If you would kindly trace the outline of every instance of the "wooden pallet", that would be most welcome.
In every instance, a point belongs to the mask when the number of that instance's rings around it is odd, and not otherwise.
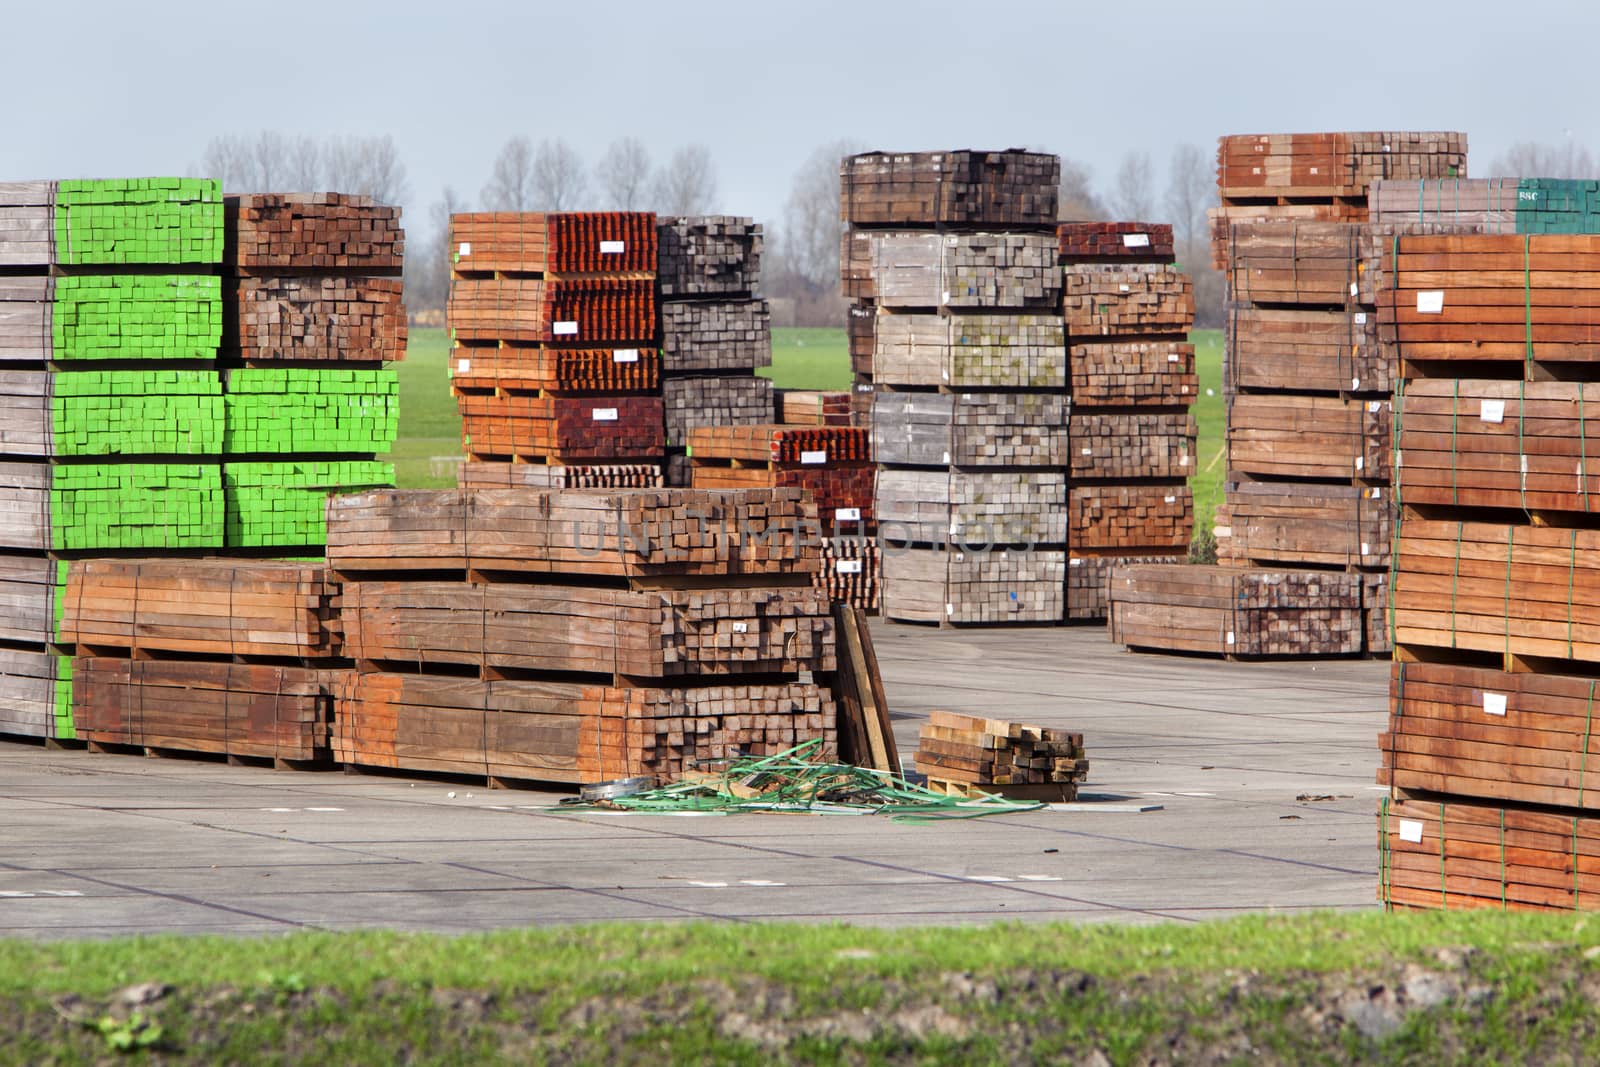
[[[1257,307],[1237,303],[1226,312],[1229,387],[1234,391],[1312,392],[1388,395],[1395,376],[1392,353],[1378,343],[1376,316],[1372,311],[1305,307]]]
[[[1068,486],[1068,543],[1076,551],[1125,553],[1130,550],[1157,551],[1173,554],[1185,552],[1193,535],[1193,499],[1186,483],[1129,485],[1077,484]]]
[[[754,296],[759,287],[764,238],[763,226],[746,217],[710,215],[706,216],[664,216],[657,219],[658,251],[657,276],[659,291],[663,299],[741,296]]]
[[[1059,623],[1064,618],[1065,552],[1047,549],[995,549],[991,551],[913,548],[891,545],[883,550],[880,612],[886,618],[899,621],[959,625],[1012,625],[1030,623]]]
[[[777,421],[787,425],[844,426],[851,425],[851,395],[849,391],[831,391],[780,389],[775,391]]]
[[[463,489],[492,488],[575,489],[640,489],[661,488],[664,484],[662,466],[657,464],[587,465],[564,466],[528,463],[467,461],[459,465],[457,476],[458,486]]]
[[[1258,566],[1287,565],[1326,566],[1344,569],[1387,568],[1390,555],[1393,500],[1387,488],[1288,481],[1284,482],[1240,482],[1227,488],[1227,522],[1219,515],[1216,531],[1219,561]]]
[[[660,317],[661,345],[664,370],[673,373],[742,371],[748,373],[757,368],[771,365],[770,308],[765,300],[677,301],[662,303]]]
[[[770,380],[743,373],[669,378],[662,382],[667,445],[677,447],[686,445],[696,427],[743,426],[772,423],[774,415],[774,390]]]
[[[249,362],[309,361],[330,362],[393,362],[404,358],[409,333],[400,279],[355,277],[252,276],[230,279],[224,288],[222,352],[228,359]]]
[[[1072,622],[1102,621],[1108,616],[1109,585],[1112,572],[1117,567],[1139,564],[1173,565],[1186,563],[1186,555],[1157,552],[1144,552],[1104,555],[1085,554],[1085,550],[1074,548],[1067,559],[1067,582],[1065,606],[1065,620]]]
[[[815,587],[833,602],[852,606],[870,614],[878,614],[881,579],[881,557],[877,537],[868,535],[842,535],[824,538],[821,545],[821,562],[815,577]]]
[[[596,276],[569,278],[508,277],[457,277],[452,283],[446,313],[452,336],[459,341],[516,341],[598,346],[624,345],[647,346],[655,340],[657,315],[654,281],[648,278]]]
[[[973,310],[1049,308],[1057,304],[1062,288],[1061,270],[1056,266],[1054,240],[1038,234],[986,234],[879,236],[873,238],[873,273],[877,304],[887,308]]]
[[[808,494],[825,529],[875,529],[875,498],[876,468],[865,461],[835,461],[825,466],[772,462],[738,462],[690,457],[689,482],[693,488],[707,490],[759,490],[784,488],[802,490]]]
[[[400,208],[376,203],[369,197],[330,192],[326,193],[258,193],[224,197],[225,242],[224,263],[233,273],[289,273],[399,275],[404,261],[404,233],[400,226]]]
[[[1062,222],[1057,229],[1059,260],[1062,264],[1102,260],[1138,261],[1171,263],[1174,258],[1173,228],[1171,224],[1127,221],[1115,222]]]
[[[455,393],[484,391],[568,393],[654,393],[661,388],[661,355],[654,347],[619,347],[579,348],[531,343],[498,342],[487,344],[458,344],[451,350],[446,368]]]

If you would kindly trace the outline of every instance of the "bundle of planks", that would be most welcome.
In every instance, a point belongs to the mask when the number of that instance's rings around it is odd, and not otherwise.
[[[851,424],[851,393],[845,392],[787,389],[775,390],[777,416],[780,423],[792,425],[844,426]]]
[[[1373,184],[1369,197],[1370,219],[1376,223],[1437,223],[1465,226],[1482,233],[1593,233],[1600,228],[1600,182],[1591,179],[1503,178],[1482,179],[1440,178],[1429,180],[1385,180]]]
[[[859,533],[873,530],[874,472],[867,431],[849,426],[804,427],[764,424],[736,426],[701,426],[690,431],[687,453],[691,466],[692,486],[697,489],[800,488],[808,490],[828,530],[850,525]]]
[[[858,423],[869,421],[879,473],[874,512],[882,527],[880,607],[890,619],[939,623],[1059,622],[1064,588],[1059,573],[1065,536],[1066,399],[1065,336],[1056,314],[1063,279],[1055,261],[1058,157],[1010,151],[852,156],[841,162],[841,276],[846,296],[857,300],[849,318]]]
[[[1400,505],[1393,556],[1392,617],[1397,661],[1391,675],[1389,729],[1378,738],[1383,761],[1378,780],[1392,790],[1380,823],[1380,898],[1390,908],[1570,909],[1593,906],[1588,840],[1600,818],[1587,770],[1600,643],[1600,536],[1590,516],[1590,490],[1600,490],[1588,468],[1587,402],[1597,397],[1584,294],[1600,252],[1600,237],[1569,234],[1400,235],[1386,254],[1379,332],[1394,345],[1402,377],[1396,412],[1396,496]],[[1579,227],[1581,211],[1549,228]],[[1512,225],[1532,225],[1532,216],[1515,216]]]
[[[844,533],[821,540],[821,558],[814,585],[833,602],[850,605],[870,615],[878,613],[881,566],[878,538],[874,535]]]
[[[684,486],[697,485],[685,452],[696,428],[768,425],[776,418],[771,380],[756,375],[756,369],[772,365],[771,318],[768,302],[760,296],[760,268],[764,242],[763,227],[747,218],[724,216],[678,216],[659,219],[659,238],[663,256],[659,278],[668,484]]]
[[[658,218],[646,212],[495,213],[454,214],[450,219],[451,289],[446,315],[453,341],[448,366],[469,462],[502,464],[504,484],[519,484],[511,464],[660,464],[665,441],[661,377],[665,359],[658,337]]]
[[[1193,345],[1186,339],[1194,317],[1193,281],[1174,266],[1172,226],[1139,222],[1071,222],[1057,228],[1059,260],[1064,273],[1063,318],[1067,339],[1071,418],[1068,446],[1069,575],[1065,617],[1078,622],[1105,618],[1109,560],[1169,559],[1186,552],[1193,530],[1193,500],[1186,481],[1195,471],[1196,424],[1189,411],[1197,392]]]
[[[60,640],[77,648],[71,671],[76,735],[98,749],[134,746],[147,752],[178,751],[273,759],[280,765],[327,759],[333,694],[342,675],[339,594],[322,564],[206,558],[85,560],[71,564],[62,600]]]
[[[913,757],[917,771],[927,776],[929,788],[959,795],[991,794],[1017,799],[1073,801],[1088,770],[1082,734],[1044,727],[933,710],[918,732],[918,747]]]
[[[336,498],[329,505],[330,562],[343,583],[345,648],[358,665],[338,696],[333,742],[336,758],[345,763],[568,782],[591,782],[644,775],[670,781],[702,759],[773,753],[814,738],[835,749],[834,697],[818,683],[838,667],[832,607],[813,586],[818,560],[815,507],[796,489],[719,492],[684,490],[593,491],[573,488],[391,492]]]

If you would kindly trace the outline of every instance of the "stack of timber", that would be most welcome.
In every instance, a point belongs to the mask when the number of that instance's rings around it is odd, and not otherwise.
[[[1464,226],[1481,233],[1551,233],[1584,234],[1600,231],[1600,182],[1589,179],[1520,178],[1441,178],[1422,181],[1386,180],[1373,184],[1369,197],[1371,222],[1385,224],[1419,223]]]
[[[1391,676],[1389,729],[1378,739],[1383,759],[1378,781],[1392,790],[1379,820],[1380,898],[1389,908],[1561,910],[1596,907],[1591,839],[1600,833],[1600,812],[1587,764],[1595,745],[1590,727],[1600,671],[1600,538],[1589,500],[1600,488],[1589,468],[1587,404],[1600,397],[1585,293],[1600,259],[1600,236],[1556,233],[1400,236],[1391,246],[1380,304],[1380,329],[1394,345],[1403,377],[1397,401],[1396,493],[1400,506],[1393,555],[1392,605],[1396,661]]]
[[[1065,533],[1066,389],[1064,332],[1053,310],[1060,300],[1061,276],[1055,264],[1059,158],[1014,150],[1004,152],[865,153],[841,161],[841,277],[850,312],[854,417],[872,428],[873,455],[879,467],[874,514],[879,522],[880,610],[890,619],[945,624],[1061,622]]]
[[[1081,733],[934,710],[920,730],[914,760],[917,771],[927,776],[929,788],[955,795],[969,796],[987,794],[1019,799],[1069,802],[1076,799],[1079,785],[1087,775],[1088,765]]]
[[[760,295],[760,270],[764,241],[763,228],[751,219],[727,216],[679,216],[659,219],[659,239],[662,252],[659,280],[668,484],[678,486],[696,485],[686,453],[694,429],[701,427],[728,427],[770,424],[776,419],[772,381],[756,375],[756,369],[772,365],[770,307]]]
[[[1364,644],[1361,575],[1335,571],[1278,570],[1207,565],[1132,564],[1113,568],[1109,587],[1108,620],[1112,640],[1134,649],[1199,653],[1238,658],[1359,654]]]
[[[447,315],[452,344],[449,360],[450,383],[462,417],[464,448],[469,461],[509,465],[660,465],[665,442],[657,305],[658,219],[643,212],[460,213],[451,218],[450,244],[452,279]],[[508,472],[508,484],[521,484]]]
[[[126,550],[213,550],[223,545],[224,511],[220,462],[225,435],[224,393],[216,365],[222,320],[221,282],[217,275],[223,254],[223,203],[217,182],[201,179],[156,178],[14,183],[0,187],[0,361],[0,493],[6,518],[0,525],[0,584],[15,613],[0,642],[0,704],[7,706],[3,732],[60,740],[75,738],[70,641],[62,641],[55,626],[67,560]]]
[[[485,489],[361,494],[335,498],[329,505],[330,563],[342,582],[344,643],[357,666],[338,693],[332,745],[342,763],[570,783],[589,783],[641,776],[670,781],[704,760],[774,753],[814,738],[835,751],[835,698],[824,684],[838,667],[834,617],[826,597],[812,587],[818,563],[815,508],[799,489],[737,491]]]
[[[886,240],[902,249],[894,279],[883,278],[887,285],[931,285],[947,258],[954,272],[957,259],[967,259],[954,299],[958,306],[975,307],[964,288],[970,283],[982,290],[995,281],[995,257],[1020,256],[1025,260],[1036,258],[1038,250],[1009,248],[1004,240],[983,242],[989,261],[987,272],[977,245],[968,256],[948,257],[933,238],[952,235],[988,235],[1046,234],[1054,228],[1059,200],[1060,160],[1055,156],[1014,149],[997,152],[964,150],[909,153],[869,152],[846,157],[840,163],[840,208],[842,227],[840,269],[843,296],[851,305],[848,322],[853,374],[852,410],[856,425],[869,427],[877,377],[875,335],[881,305],[879,247]],[[932,307],[947,303],[940,289],[933,301],[912,306]],[[1010,280],[1023,284],[1024,266]],[[987,306],[1001,306],[991,298]]]
[[[851,425],[850,392],[842,392],[789,389],[776,390],[777,422],[791,425],[846,426]]]
[[[693,488],[712,490],[796,487],[809,491],[825,529],[835,532],[842,526],[869,532],[873,526],[873,489],[875,472],[866,431],[849,426],[805,427],[767,424],[736,426],[703,426],[690,431],[688,450]]]
[[[1235,223],[1269,221],[1362,222],[1369,220],[1368,198],[1372,184],[1385,179],[1417,181],[1466,177],[1467,136],[1461,132],[1384,132],[1235,135],[1220,137],[1217,156],[1219,206],[1208,212],[1212,225],[1214,267],[1228,270],[1226,246],[1230,227]]]
[[[1193,281],[1174,265],[1172,226],[1139,222],[1072,222],[1058,227],[1058,253],[1064,274],[1063,313],[1067,339],[1070,410],[1068,451],[1068,574],[1065,615],[1071,621],[1092,621],[1106,618],[1106,591],[1113,566],[1151,560],[1166,562],[1185,556],[1193,531],[1193,502],[1187,479],[1195,472],[1196,425],[1190,412],[1197,390],[1193,345],[1187,339],[1194,317]]]
[[[200,753],[272,760],[281,767],[328,759],[334,691],[347,671],[342,662],[338,592],[321,563],[204,558],[85,560],[71,564],[61,606],[60,640],[77,648],[71,676],[77,735],[97,750]]]

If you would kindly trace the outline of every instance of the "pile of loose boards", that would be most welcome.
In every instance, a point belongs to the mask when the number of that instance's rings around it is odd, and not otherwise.
[[[1419,187],[1465,174],[1465,136],[1458,133],[1394,133],[1224,136],[1218,148],[1219,207],[1212,212],[1214,258],[1226,274],[1225,383],[1227,418],[1225,501],[1215,517],[1219,566],[1172,571],[1145,566],[1125,567],[1112,574],[1112,638],[1134,647],[1248,656],[1376,654],[1388,652],[1387,581],[1394,504],[1390,472],[1395,355],[1379,338],[1377,305],[1383,285],[1381,253],[1397,233],[1440,228],[1434,222],[1411,219],[1370,222],[1369,198],[1392,181],[1408,189],[1414,207]]]
[[[407,330],[399,283],[403,250],[398,210],[338,194],[223,197],[214,180],[157,178],[0,184],[0,436],[1,590],[12,611],[0,641],[0,732],[62,739],[80,736],[73,709],[90,682],[74,683],[73,638],[57,632],[68,562],[116,554],[317,555],[322,543],[326,492],[391,485],[392,468],[375,457],[391,447],[397,427],[397,380],[386,364],[403,356]],[[168,685],[182,668],[146,668]]]
[[[1595,183],[1537,183],[1555,205],[1548,214],[1525,209],[1493,187],[1466,187],[1461,200],[1494,234],[1400,236],[1384,253],[1385,289],[1379,303],[1379,330],[1397,349],[1402,376],[1397,400],[1397,527],[1392,602],[1396,647],[1388,731],[1381,736],[1381,782],[1392,787],[1380,816],[1380,898],[1391,908],[1568,909],[1600,905],[1600,777],[1590,787],[1588,761],[1600,743],[1593,730],[1600,661],[1600,537],[1600,472],[1591,468],[1591,401],[1600,401],[1597,282],[1600,277],[1600,237],[1571,234],[1588,225]]]
[[[1043,727],[934,710],[919,731],[919,745],[914,757],[916,769],[927,777],[927,787],[950,795],[997,794],[1014,799],[1069,802],[1077,798],[1078,787],[1089,772],[1082,735]]]

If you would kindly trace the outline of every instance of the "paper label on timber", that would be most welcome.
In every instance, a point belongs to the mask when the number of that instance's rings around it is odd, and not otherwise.
[[[870,384],[858,384],[855,389],[860,393],[871,393],[874,387]]]
[[[1121,292],[1125,293],[1130,291],[1130,286],[1126,284],[1121,284],[1119,287]]]
[[[1485,691],[1483,695],[1483,711],[1489,715],[1502,717],[1506,715],[1507,705],[1507,694]]]
[[[592,410],[592,417],[594,421],[616,421],[618,418],[618,409],[614,408],[597,408]]]
[[[848,574],[861,573],[862,567],[862,560],[841,559],[836,561],[836,572]]]
[[[1225,637],[1225,644],[1230,646],[1235,644],[1235,635],[1233,631],[1227,631]]]
[[[1364,312],[1358,312],[1354,314],[1353,319],[1354,323],[1358,325],[1364,325],[1367,321],[1367,314]]]
[[[828,456],[825,450],[819,451],[801,451],[801,463],[805,465],[813,465],[826,464]]]
[[[472,253],[472,247],[470,242],[461,242],[458,248],[458,257],[469,257]]]
[[[947,603],[945,606],[947,616],[953,616],[953,604]]]
[[[1360,545],[1360,555],[1364,556],[1371,555],[1369,543],[1363,541]]]
[[[748,632],[748,624],[744,622],[734,622],[732,625],[732,631],[738,634],[742,634]]]
[[[1370,490],[1369,495],[1371,499],[1377,500],[1382,498],[1382,491],[1380,487],[1375,487]]]
[[[1368,411],[1372,413],[1377,413],[1381,407],[1381,401],[1370,401],[1368,407]]]
[[[1417,312],[1424,314],[1441,314],[1444,303],[1444,291],[1439,290],[1417,292]]]
[[[1352,282],[1349,287],[1350,295],[1353,296],[1358,296],[1359,292],[1359,288],[1357,283]]]
[[[1359,472],[1364,468],[1364,457],[1356,457],[1354,461],[1354,469]]]
[[[1179,466],[1187,466],[1189,461],[1189,456],[1186,454],[1179,456]]]
[[[944,291],[942,295],[942,299],[941,303],[949,303],[950,299],[950,295],[949,291]]]
[[[1082,565],[1083,560],[1079,558],[1074,558],[1069,561],[1069,566],[1077,567]]]
[[[1169,495],[1164,498],[1165,503],[1170,504],[1176,503],[1177,499],[1175,495]]]
[[[1421,843],[1423,835],[1423,823],[1419,821],[1402,819],[1398,823],[1400,839],[1406,842]]]
[[[1214,526],[1213,530],[1216,537],[1223,538],[1231,537],[1231,526]]]
[[[1351,391],[1358,391],[1360,387],[1360,379],[1357,377],[1353,377],[1351,381]]]
[[[1480,420],[1489,423],[1502,423],[1504,418],[1505,404],[1504,399],[1483,399],[1480,405]]]
[[[617,363],[635,363],[639,361],[639,349],[620,349],[613,352],[613,361]]]
[[[1085,456],[1089,456],[1093,454],[1092,448],[1088,447],[1083,447],[1080,454]]]
[[[954,557],[956,562],[964,562],[964,553],[957,552]]]
[[[623,254],[626,250],[626,242],[617,240],[603,240],[599,242],[599,254],[606,255]]]
[[[1128,248],[1149,247],[1150,243],[1148,235],[1143,233],[1131,233],[1123,235],[1122,239],[1124,246]]]
[[[553,323],[552,330],[553,334],[557,336],[570,335],[576,335],[578,332],[578,323],[575,321],[566,321]]]
[[[458,360],[457,369],[457,374],[465,374],[470,371],[471,363],[470,359],[463,358]]]
[[[1315,175],[1319,174],[1319,169],[1313,166],[1309,170],[1310,175]]]
[[[941,462],[945,464],[949,464],[951,460],[951,454],[947,451],[942,453],[942,458]]]
[[[836,511],[836,520],[841,521],[856,522],[861,520],[860,508],[838,508]]]
[[[1180,363],[1180,357],[1177,353],[1168,354],[1167,361],[1170,363]]]

